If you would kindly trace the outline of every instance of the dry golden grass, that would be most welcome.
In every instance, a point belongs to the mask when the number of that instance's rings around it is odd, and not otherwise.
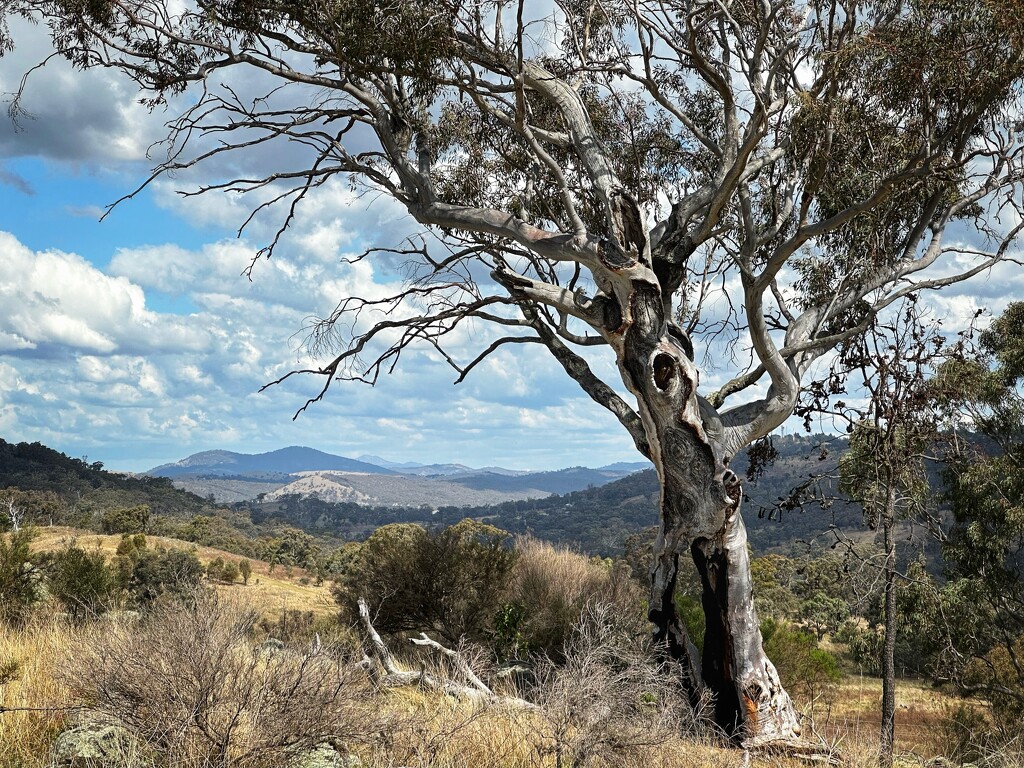
[[[367,733],[367,740],[350,746],[368,768],[414,768],[553,768],[557,765],[555,745],[546,737],[544,727],[533,714],[497,707],[477,707],[438,693],[408,688],[385,690],[366,704],[366,725],[386,726],[377,734]],[[0,688],[0,704],[5,707],[55,708],[72,704],[67,688],[59,682],[57,670],[79,643],[98,636],[93,627],[76,628],[41,612],[28,626],[18,629],[0,627],[0,660],[14,657],[24,663],[18,679]],[[43,768],[48,765],[52,741],[75,715],[64,712],[11,712],[0,713],[0,768]],[[738,751],[680,738],[623,756],[615,762],[588,762],[594,768],[689,768],[738,765],[740,758]]]
[[[814,710],[814,730],[824,741],[838,745],[851,766],[876,764],[881,718],[882,683],[880,678],[851,676],[843,680],[828,698],[816,703]],[[923,680],[896,680],[896,755],[902,755],[907,764],[918,766],[929,759],[944,755],[948,747],[945,725],[951,705],[960,701]],[[979,702],[971,702],[980,708],[984,706]]]
[[[558,765],[557,744],[552,741],[539,717],[532,713],[498,706],[477,708],[437,693],[406,688],[386,692],[381,699],[382,708],[393,721],[393,737],[355,750],[368,768],[392,768],[396,766],[423,768],[553,768]],[[592,760],[585,764],[594,768],[715,768],[740,765],[743,756],[736,750],[701,741],[679,737],[650,747],[638,748],[617,756],[614,760]],[[566,754],[561,765],[573,765],[571,754]]]
[[[440,768],[552,768],[557,765],[557,748],[537,715],[498,707],[477,708],[441,694],[412,689],[384,691],[366,703],[366,723],[386,724],[377,734],[351,746],[369,768],[421,767]],[[0,768],[45,768],[52,741],[74,714],[57,708],[75,704],[56,673],[59,662],[71,656],[70,648],[97,633],[67,625],[44,607],[25,628],[0,627],[0,664],[12,658],[22,663],[16,680],[0,687],[0,706],[14,710],[0,714]],[[876,678],[851,677],[840,684],[830,702],[818,701],[815,707],[815,731],[826,744],[833,744],[848,768],[873,768],[877,763],[881,684]],[[943,752],[943,723],[953,699],[923,682],[899,681],[897,688],[897,765],[918,767]],[[677,737],[618,756],[614,762],[587,762],[591,768],[695,768],[743,765],[743,755],[738,750],[725,748],[708,739]],[[326,590],[298,584],[299,575],[269,574],[266,564],[256,562],[250,588],[221,586],[236,598],[248,599],[265,609],[280,610],[281,601],[288,600],[288,607],[313,611],[311,595],[326,594]],[[67,529],[46,529],[36,546],[54,548],[77,533],[80,544],[112,551],[120,537],[85,534]],[[796,768],[806,763],[791,758],[755,755],[749,763],[752,768]],[[217,550],[197,548],[201,560],[227,556]],[[188,546],[172,540],[153,538],[153,544]]]
[[[311,612],[318,616],[327,616],[336,612],[337,608],[327,585],[315,586],[312,574],[302,568],[276,566],[271,573],[269,564],[248,557],[252,568],[252,574],[248,584],[214,584],[220,593],[244,591],[247,599],[269,618],[278,617],[283,609]],[[113,556],[121,539],[121,535],[103,535],[88,531],[59,526],[37,528],[37,536],[32,548],[41,551],[52,551],[60,548],[73,539],[79,546],[88,549],[97,548],[109,556]],[[214,548],[201,546],[175,539],[157,536],[146,536],[148,547],[174,547],[193,550],[204,566],[218,557],[237,563],[246,558]]]
[[[70,702],[67,690],[56,678],[54,661],[66,654],[75,631],[41,611],[25,627],[13,628],[0,624],[0,664],[12,660],[19,663],[18,674],[14,680],[0,687],[0,706],[12,710],[0,714],[0,768],[41,768],[47,764],[49,745],[67,722],[68,712],[51,708],[67,706]]]

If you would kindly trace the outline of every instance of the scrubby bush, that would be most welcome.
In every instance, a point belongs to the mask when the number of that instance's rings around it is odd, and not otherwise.
[[[357,600],[361,597],[366,600],[378,629],[383,632],[430,631],[455,644],[463,637],[478,640],[492,634],[494,614],[504,592],[516,554],[506,545],[510,534],[470,519],[466,519],[439,532],[429,532],[415,524],[397,524],[380,527],[364,542],[335,583],[333,593],[347,620],[354,622],[358,615]]]
[[[846,646],[846,655],[857,667],[860,672],[872,675],[880,675],[880,666],[881,650],[883,638],[878,628],[868,626],[862,620],[854,619],[849,619],[838,629],[833,640]]]
[[[984,693],[986,699],[990,702],[994,725],[1005,735],[1019,736],[1020,724],[1024,714],[1024,689],[1019,682],[1018,671],[1019,660],[1024,656],[1024,637],[1019,637],[1013,642],[997,645],[983,657],[970,660],[965,666],[960,684],[966,690],[975,690]]]
[[[7,622],[16,622],[25,618],[32,606],[42,598],[41,575],[38,565],[40,558],[31,552],[31,542],[36,538],[33,528],[23,528],[18,531],[8,534],[0,534],[0,620]]]
[[[653,664],[649,640],[624,630],[615,607],[605,604],[586,608],[566,634],[561,662],[547,660],[538,670],[539,681],[534,696],[541,708],[533,722],[539,737],[535,742],[540,765],[552,757],[556,766],[608,766],[649,764],[651,751],[682,732],[687,732],[694,740],[709,733],[706,719],[688,705],[676,676]]]
[[[260,768],[283,765],[296,749],[312,747],[331,738],[352,744],[371,730],[368,712],[357,704],[370,693],[362,669],[321,649],[298,652],[263,653],[253,646],[250,635],[257,613],[241,603],[223,601],[210,594],[196,593],[190,602],[164,601],[138,623],[105,625],[86,638],[67,660],[64,679],[77,700],[89,701],[98,712],[128,726],[144,740],[162,764],[230,768]]]
[[[47,586],[52,597],[60,602],[66,612],[75,620],[81,620],[101,613],[109,608],[118,590],[116,572],[108,566],[105,555],[97,549],[88,551],[71,542],[52,556],[48,565],[48,575]]]
[[[166,595],[177,598],[187,598],[192,595],[200,582],[203,574],[203,567],[194,552],[176,548],[165,549],[161,547],[154,549],[147,548],[136,551],[135,556],[126,563],[126,588],[137,603],[143,606],[148,605],[162,595]]]

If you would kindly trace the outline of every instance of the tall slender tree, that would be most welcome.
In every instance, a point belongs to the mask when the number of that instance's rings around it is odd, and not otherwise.
[[[841,493],[861,503],[869,526],[882,532],[884,560],[881,569],[883,589],[882,618],[884,626],[880,662],[883,683],[880,742],[880,767],[889,768],[893,765],[895,734],[895,653],[899,623],[896,603],[898,580],[896,529],[901,520],[923,520],[929,517],[928,504],[931,496],[926,463],[934,453],[938,436],[938,416],[934,404],[931,378],[940,363],[943,341],[936,328],[925,326],[917,312],[915,301],[908,301],[906,308],[888,321],[879,323],[847,350],[844,359],[853,369],[853,383],[867,399],[861,407],[843,408],[850,423],[850,445],[839,464]]]
[[[337,378],[376,381],[414,343],[438,350],[462,379],[495,349],[531,343],[547,350],[591,398],[614,415],[662,480],[661,527],[655,545],[650,614],[657,643],[683,668],[683,681],[695,699],[710,688],[721,727],[750,744],[797,739],[802,725],[762,645],[753,601],[739,480],[728,465],[737,452],[789,418],[814,361],[870,326],[877,314],[909,293],[955,283],[997,265],[1022,227],[993,216],[1000,209],[1021,207],[1021,145],[1017,115],[1024,24],[1009,0],[555,0],[551,6],[501,0],[186,0],[4,0],[5,10],[48,24],[55,48],[78,67],[112,67],[136,82],[150,104],[192,103],[171,121],[166,156],[150,178],[204,166],[215,175],[221,157],[290,144],[281,165],[251,176],[214,177],[192,192],[254,192],[258,211],[281,208],[281,228],[262,253],[271,253],[306,200],[338,176],[397,201],[430,234],[400,251],[413,265],[408,284],[391,296],[339,296],[338,309],[315,327],[311,341],[325,361],[303,373],[324,378],[320,399]],[[678,558],[691,552],[701,573],[707,626],[703,657],[699,659],[674,608]],[[750,353],[715,392],[701,387],[698,360],[730,367],[729,340]],[[450,345],[455,332],[479,323],[500,330],[463,360]],[[602,348],[616,364],[619,382],[602,381],[588,360]],[[953,225],[987,235],[976,249],[946,235]]]

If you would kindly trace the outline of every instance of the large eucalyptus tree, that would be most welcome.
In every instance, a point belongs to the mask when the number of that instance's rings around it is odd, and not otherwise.
[[[136,82],[152,104],[190,105],[170,123],[169,154],[153,177],[196,166],[219,170],[218,157],[290,143],[282,165],[252,178],[214,178],[201,189],[256,192],[254,207],[280,205],[282,227],[265,252],[271,252],[306,198],[337,175],[397,200],[430,234],[402,251],[415,266],[404,289],[389,298],[340,296],[337,311],[316,326],[314,348],[331,351],[313,374],[325,377],[321,397],[339,377],[375,381],[412,344],[432,345],[464,376],[486,355],[507,344],[535,343],[546,349],[594,401],[611,411],[658,470],[662,487],[660,532],[655,545],[650,614],[658,643],[680,666],[693,698],[713,692],[717,720],[747,743],[797,739],[800,720],[761,646],[733,455],[790,417],[813,362],[869,327],[876,315],[908,293],[949,285],[986,270],[1005,257],[1020,227],[1021,144],[1017,114],[1024,30],[1011,0],[517,0],[4,0],[5,9],[48,23],[55,48],[80,67],[114,67]],[[702,576],[708,631],[700,659],[676,614],[673,597],[678,558],[690,551]],[[469,322],[499,328],[477,357],[458,360],[445,344]],[[734,376],[712,393],[701,388],[698,365],[710,360]],[[602,349],[615,360],[621,382],[603,382],[588,361]],[[738,366],[721,349],[727,340],[750,352]],[[237,84],[265,83],[265,98],[246,98]],[[369,326],[347,321],[382,310],[389,314]]]

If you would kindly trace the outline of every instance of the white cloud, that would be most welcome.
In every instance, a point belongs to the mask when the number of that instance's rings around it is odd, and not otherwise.
[[[11,234],[0,232],[0,348],[6,351],[31,350],[43,357],[69,350],[92,354],[110,354],[121,351],[170,351],[202,348],[206,335],[193,333],[178,317],[161,317],[146,309],[143,288],[122,277],[108,276],[77,255],[54,251],[34,252],[24,246]]]
[[[77,455],[85,453],[117,467],[119,455],[137,470],[201,449],[220,447],[252,451],[302,443],[353,455],[371,451],[401,459],[465,461],[532,467],[603,462],[631,456],[628,440],[613,419],[580,395],[554,362],[532,347],[503,350],[454,388],[455,373],[428,348],[407,351],[396,374],[383,377],[377,388],[337,382],[327,398],[293,422],[292,414],[323,385],[322,377],[298,377],[258,395],[258,388],[296,366],[314,364],[295,335],[312,308],[325,311],[350,292],[382,297],[395,285],[379,278],[368,261],[350,265],[313,253],[272,259],[252,283],[239,273],[252,251],[242,242],[214,242],[194,252],[168,245],[119,251],[104,271],[74,254],[31,250],[7,233],[0,235],[0,293],[19,300],[0,303],[0,401],[0,421],[7,439],[41,440]],[[493,339],[493,329],[480,326],[452,336],[453,352],[466,361]],[[198,309],[186,317],[150,310],[147,292],[182,296]],[[520,418],[523,410],[534,413],[533,420]]]
[[[134,98],[130,85],[113,73],[99,68],[84,72],[75,71],[63,58],[53,57],[43,67],[32,71],[27,80],[21,103],[24,113],[17,123],[8,119],[0,120],[0,157],[35,155],[74,163],[139,161],[144,159],[149,145],[165,133],[163,126],[164,118],[160,112],[151,113]],[[46,27],[13,18],[11,28],[16,47],[0,61],[0,92],[13,93],[19,90],[23,76],[44,59],[52,49]]]

